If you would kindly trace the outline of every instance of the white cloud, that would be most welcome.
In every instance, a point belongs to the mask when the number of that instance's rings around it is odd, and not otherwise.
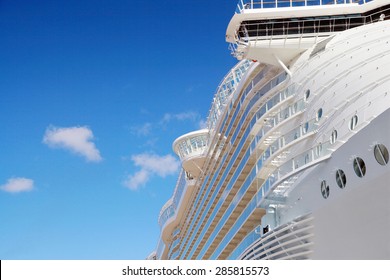
[[[3,185],[0,186],[0,189],[6,192],[14,193],[25,192],[33,190],[34,186],[34,184],[33,180],[25,178],[10,178],[12,179],[8,179],[7,183]]]
[[[147,170],[143,169],[140,170],[133,175],[128,176],[128,177],[124,182],[123,184],[128,188],[132,190],[136,190],[141,186],[145,185],[151,175]]]
[[[124,183],[125,186],[132,190],[136,190],[147,183],[151,177],[156,175],[163,178],[169,175],[175,174],[178,170],[180,165],[179,161],[175,157],[171,155],[159,156],[154,154],[146,153],[141,153],[143,154],[133,155],[131,158],[135,166],[142,168],[139,171],[132,175],[128,176]]]
[[[132,160],[136,166],[138,166],[153,173],[155,173],[162,177],[173,174],[178,170],[179,164],[178,160],[173,156],[169,154],[164,156],[160,156],[152,154],[145,153],[132,156]]]
[[[102,158],[99,151],[95,145],[92,141],[94,137],[92,131],[87,127],[73,127],[61,128],[50,126],[46,130],[43,140],[44,143],[51,147],[56,148],[62,148],[70,151],[85,157],[87,161],[100,162]]]

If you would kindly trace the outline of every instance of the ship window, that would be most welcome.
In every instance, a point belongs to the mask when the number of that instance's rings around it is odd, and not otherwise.
[[[310,89],[308,89],[305,94],[305,100],[307,101],[310,95]]]
[[[315,148],[316,154],[318,157],[321,156],[322,150],[322,144],[320,143],[317,147],[316,145],[316,150]]]
[[[296,113],[298,110],[298,103],[294,103],[293,109],[293,113]]]
[[[304,134],[308,132],[309,128],[309,123],[307,122],[304,124],[303,131]]]
[[[374,148],[374,154],[375,158],[379,164],[384,165],[386,165],[389,161],[389,153],[387,147],[382,144],[376,144]]]
[[[354,171],[358,177],[362,177],[365,176],[366,172],[366,166],[364,161],[360,157],[356,157],[353,162]]]
[[[346,185],[346,176],[343,170],[340,169],[336,171],[336,181],[338,186],[342,189],[344,189]]]
[[[337,130],[335,130],[331,133],[330,142],[332,144],[334,144],[336,142],[337,138]]]
[[[306,154],[305,157],[305,163],[306,165],[309,161],[310,163],[310,158],[309,154]]]
[[[359,116],[355,115],[351,118],[349,125],[350,130],[354,130],[358,122],[358,117]]]
[[[321,118],[323,114],[323,111],[321,107],[317,112],[316,121],[319,121]]]
[[[329,188],[329,184],[328,186],[326,182],[324,179],[321,183],[321,191],[322,195],[326,200],[329,196],[330,190]]]

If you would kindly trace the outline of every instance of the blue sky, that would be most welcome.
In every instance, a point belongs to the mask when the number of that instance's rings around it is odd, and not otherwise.
[[[237,61],[230,56],[224,38],[226,27],[236,7],[236,1],[116,0],[0,0],[0,259],[143,259],[156,247],[159,235],[157,220],[160,209],[173,193],[180,164],[171,147],[173,141],[181,135],[200,128],[206,119],[213,95],[221,79]]]

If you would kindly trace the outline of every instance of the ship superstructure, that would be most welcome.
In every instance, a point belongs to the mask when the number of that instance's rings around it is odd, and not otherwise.
[[[386,0],[266,0],[260,1],[240,0],[237,9],[227,29],[226,40],[231,43],[232,52],[240,61],[224,78],[215,93],[209,115],[207,128],[183,135],[173,143],[173,149],[182,161],[182,167],[173,196],[162,208],[159,219],[161,237],[156,251],[150,258],[169,259],[390,259],[390,245],[387,238],[390,226],[390,168],[389,164],[390,130],[390,22],[390,2]]]

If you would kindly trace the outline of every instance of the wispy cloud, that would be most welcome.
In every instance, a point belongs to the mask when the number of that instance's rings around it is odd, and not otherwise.
[[[178,160],[174,156],[170,155],[161,156],[153,154],[147,153],[141,153],[143,154],[133,155],[131,158],[135,166],[140,167],[140,170],[134,174],[129,176],[122,184],[132,190],[137,190],[148,182],[152,176],[158,176],[163,178],[169,175],[173,175],[178,171],[180,164]]]
[[[154,147],[158,137],[156,137],[156,134],[161,134],[161,130],[166,130],[170,126],[182,122],[190,122],[197,128],[205,128],[206,122],[201,118],[200,114],[194,111],[185,111],[187,112],[173,113],[165,113],[159,120],[152,122],[146,122],[142,124],[137,124],[130,126],[130,132],[134,135],[138,137],[145,137],[150,138],[149,140],[144,142],[143,146]]]
[[[165,124],[166,124],[173,120],[182,121],[188,120],[193,121],[195,121],[200,118],[199,114],[197,112],[189,111],[188,112],[184,112],[175,114],[169,113],[164,114],[164,115],[160,123]]]
[[[199,128],[202,129],[207,128],[207,120],[203,119],[202,118],[199,122]]]
[[[20,177],[18,178],[12,178],[8,179],[7,183],[3,185],[0,186],[0,189],[6,192],[12,193],[16,193],[25,192],[33,190],[34,186],[34,181],[30,179]]]
[[[138,136],[146,136],[150,135],[150,134],[152,130],[152,124],[148,122],[141,125],[137,125],[133,126],[130,128],[132,133]]]
[[[86,126],[80,127],[65,127],[65,128],[50,126],[46,130],[43,140],[43,144],[44,143],[53,148],[60,148],[68,150],[72,152],[80,155],[84,157],[87,161],[98,162],[102,160],[100,153],[92,141],[94,138],[92,131]]]
[[[127,179],[123,182],[123,185],[131,190],[136,190],[140,188],[142,186],[146,184],[146,183],[149,179],[151,175],[147,170],[143,169],[141,169],[141,170],[132,175],[129,175]]]

